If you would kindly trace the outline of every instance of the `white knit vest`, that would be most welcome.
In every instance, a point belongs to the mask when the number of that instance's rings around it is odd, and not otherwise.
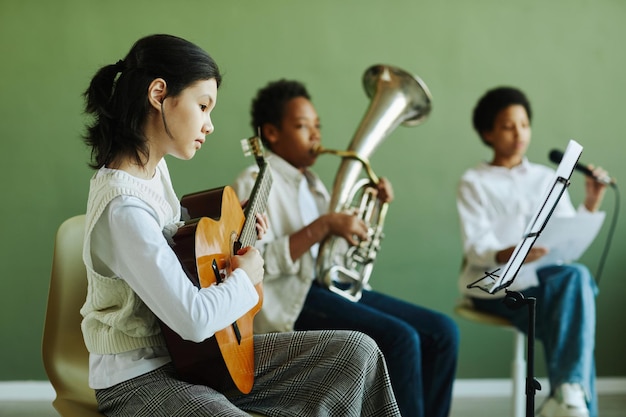
[[[90,352],[98,354],[116,354],[139,348],[164,345],[164,340],[156,317],[126,283],[122,278],[103,276],[94,271],[91,256],[91,234],[96,223],[109,203],[118,196],[135,196],[149,205],[158,216],[158,223],[166,236],[172,237],[180,223],[180,206],[173,189],[165,161],[161,160],[157,168],[165,193],[161,194],[123,171],[111,171],[92,177],[87,207],[83,257],[87,272],[88,286],[86,301],[81,310],[83,317],[81,326],[86,346]]]

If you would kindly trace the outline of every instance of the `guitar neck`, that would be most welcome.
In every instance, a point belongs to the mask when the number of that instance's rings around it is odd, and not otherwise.
[[[239,240],[242,247],[253,246],[257,240],[256,221],[256,214],[265,212],[267,205],[267,201],[272,183],[271,171],[268,164],[260,165],[260,170],[253,188],[247,205],[245,211],[245,222],[241,232]]]

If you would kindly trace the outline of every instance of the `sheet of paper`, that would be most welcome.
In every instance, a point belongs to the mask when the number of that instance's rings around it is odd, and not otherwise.
[[[596,212],[594,213],[580,213],[573,217],[557,217],[551,218],[543,231],[535,242],[536,247],[541,246],[549,249],[549,253],[536,261],[526,265],[537,268],[543,265],[564,263],[571,262],[578,260],[592,243],[598,234],[605,219],[605,212]]]

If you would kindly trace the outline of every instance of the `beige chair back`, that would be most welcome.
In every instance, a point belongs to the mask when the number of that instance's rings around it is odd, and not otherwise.
[[[49,379],[56,392],[56,399],[52,402],[55,409],[64,417],[103,417],[98,411],[94,392],[88,385],[88,352],[84,344],[80,327],[82,318],[79,311],[85,300],[87,289],[87,281],[85,267],[82,260],[82,252],[85,216],[79,215],[66,220],[61,224],[56,235],[48,300],[44,329],[42,350],[44,366]]]

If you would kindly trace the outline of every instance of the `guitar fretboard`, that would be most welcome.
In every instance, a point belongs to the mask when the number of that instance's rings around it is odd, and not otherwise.
[[[257,239],[256,222],[256,214],[265,212],[267,205],[267,201],[272,183],[271,171],[268,164],[260,165],[260,170],[245,210],[245,222],[241,232],[239,241],[242,247],[250,246],[254,246]]]

